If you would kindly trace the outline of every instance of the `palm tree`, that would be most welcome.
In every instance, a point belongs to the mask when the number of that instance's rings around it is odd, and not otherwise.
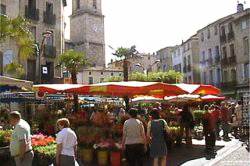
[[[18,52],[17,59],[16,59],[9,64],[8,63],[5,67],[5,71],[10,74],[14,74],[16,77],[20,77],[24,74],[24,70],[22,65],[21,64],[21,59],[25,59],[34,54],[34,42],[32,38],[31,39],[31,34],[29,30],[29,22],[28,22],[24,19],[20,17],[12,18],[10,18],[4,15],[1,15],[0,36],[1,34],[0,43],[1,43],[5,41],[7,39],[14,40],[17,42],[18,48]]]
[[[77,84],[77,75],[78,71],[81,66],[85,66],[86,65],[85,56],[83,52],[78,52],[71,49],[66,51],[62,54],[62,55],[58,57],[58,63],[57,67],[65,67],[68,72],[69,70],[71,77],[71,79],[73,84]],[[78,98],[77,94],[74,94],[74,111],[77,111],[78,109]]]
[[[139,54],[140,53],[136,50],[136,46],[134,45],[129,48],[125,48],[121,47],[117,48],[118,49],[114,51],[116,52],[112,54],[117,57],[122,59],[123,61],[123,81],[128,81],[128,60],[127,60],[128,58]],[[129,100],[128,96],[124,95],[126,96],[123,96],[123,98],[125,102],[126,107],[126,111],[130,110],[129,109]],[[109,48],[113,49],[112,47]]]

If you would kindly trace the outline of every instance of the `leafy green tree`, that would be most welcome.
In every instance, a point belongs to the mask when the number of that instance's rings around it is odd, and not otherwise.
[[[148,75],[148,81],[158,82],[171,83],[169,84],[177,83],[181,81],[183,76],[182,75],[180,72],[176,72],[175,70],[169,70],[166,72],[150,72]]]
[[[106,78],[105,77],[104,82],[121,82],[122,81],[122,77],[120,76],[111,76]]]
[[[21,62],[21,59],[25,59],[34,54],[34,42],[32,38],[32,36],[29,30],[29,22],[27,22],[24,18],[18,17],[14,18],[10,18],[4,15],[0,16],[1,19],[0,24],[0,37],[1,35],[0,42],[2,43],[6,41],[8,39],[16,41],[16,42],[18,46],[18,53],[17,58],[13,60],[10,64],[8,64],[4,67],[6,72],[15,76],[16,77],[21,77],[24,73],[24,69],[20,62]]]
[[[83,52],[78,52],[71,49],[66,51],[62,54],[62,55],[58,57],[58,63],[57,67],[65,67],[68,72],[69,70],[70,76],[71,74],[71,79],[73,84],[77,84],[77,75],[79,68],[85,66],[87,64],[85,58],[85,56]],[[78,95],[76,94],[74,94],[74,110],[77,111],[78,109]]]
[[[149,81],[147,79],[147,75],[143,73],[139,72],[132,72],[129,76],[129,80],[132,81],[140,81],[144,82]]]

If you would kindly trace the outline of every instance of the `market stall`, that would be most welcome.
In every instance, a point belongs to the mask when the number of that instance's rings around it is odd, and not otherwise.
[[[122,129],[123,123],[128,117],[122,107],[116,107],[101,101],[99,101],[92,107],[83,108],[77,112],[68,112],[65,114],[56,114],[56,118],[62,116],[66,117],[72,122],[72,126],[77,134],[79,143],[80,155],[83,162],[92,162],[96,152],[97,159],[99,163],[105,165],[108,161],[113,161],[115,157],[110,156],[112,151],[118,152],[118,156],[121,156],[122,152],[119,147],[121,143]],[[195,101],[201,101],[201,95],[209,94],[218,95],[220,90],[210,85],[178,84],[174,85],[157,82],[144,82],[130,81],[128,82],[111,82],[88,85],[68,84],[58,84],[52,85],[46,84],[33,86],[34,91],[38,92],[57,93],[62,93],[69,94],[73,93],[82,94],[108,96],[115,96],[122,97],[125,95],[130,97],[132,102],[138,103],[149,100],[145,98],[136,101],[131,98],[137,95],[150,95],[151,97],[150,102],[163,102],[165,96],[169,97],[171,102],[169,103],[176,103]],[[179,136],[180,128],[178,122],[178,111],[171,108],[167,109],[175,117],[172,119],[168,119],[169,125],[175,142]],[[87,100],[85,97],[80,98],[83,103]],[[146,125],[148,118],[142,119]],[[163,108],[161,113],[167,110]],[[175,96],[171,98],[168,96]],[[151,98],[157,99],[155,101]],[[66,110],[60,110],[63,112]]]
[[[0,90],[1,90],[0,92],[3,92],[7,90],[9,91],[13,89],[18,89],[24,91],[30,91],[32,90],[33,82],[31,81],[23,80],[9,77],[5,76],[0,76]]]

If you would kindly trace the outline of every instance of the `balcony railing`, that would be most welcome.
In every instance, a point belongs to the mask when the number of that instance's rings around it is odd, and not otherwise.
[[[234,40],[234,32],[232,31],[227,34],[228,41]]]
[[[38,9],[31,7],[30,7],[26,5],[25,8],[25,17],[31,19],[38,21],[39,19],[39,9]]]
[[[223,58],[221,61],[221,65],[227,65],[228,63],[228,59],[227,58]]]
[[[232,81],[230,82],[222,82],[221,84],[221,88],[224,89],[236,89],[236,81]]]
[[[215,56],[215,64],[219,64],[220,62],[220,56],[216,55],[218,56]]]
[[[56,47],[49,45],[44,45],[44,57],[53,58],[57,57],[56,56]]]
[[[228,57],[228,61],[231,65],[232,63],[235,64],[236,62],[236,56],[235,55],[233,56]]]
[[[227,40],[226,35],[224,34],[220,36],[220,41],[221,43],[225,43]]]
[[[56,15],[45,11],[44,13],[43,11],[43,22],[47,24],[54,25],[55,25],[56,21]]]

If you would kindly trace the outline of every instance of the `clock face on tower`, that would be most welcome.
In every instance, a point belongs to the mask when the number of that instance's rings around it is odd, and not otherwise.
[[[100,30],[97,24],[93,24],[92,26],[92,30],[95,32],[99,32]]]

